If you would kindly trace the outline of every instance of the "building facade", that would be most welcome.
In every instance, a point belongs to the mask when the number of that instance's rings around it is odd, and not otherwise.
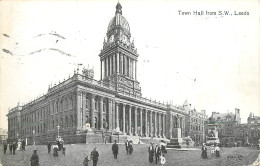
[[[49,88],[47,93],[33,101],[22,106],[18,106],[10,110],[8,114],[8,130],[10,139],[26,139],[30,142],[44,143],[48,140],[54,140],[58,135],[64,138],[65,143],[86,142],[86,124],[90,125],[96,135],[101,132],[106,132],[111,138],[115,131],[120,131],[121,136],[136,136],[162,138],[166,138],[171,139],[173,135],[172,130],[177,127],[185,131],[185,117],[187,114],[185,110],[169,105],[143,98],[140,85],[137,78],[137,66],[138,54],[131,36],[129,24],[122,14],[122,7],[119,2],[116,6],[115,15],[109,23],[105,39],[103,43],[103,47],[99,55],[100,59],[101,77],[99,81],[93,79],[94,71],[90,69],[83,69],[81,74],[77,69],[72,77],[67,79],[60,83]]]
[[[222,113],[212,112],[212,116],[208,118],[208,119],[205,124],[205,127],[208,128],[212,126],[215,126],[216,130],[218,133],[218,137],[221,145],[224,146],[235,146],[233,145],[237,144],[236,135],[236,130],[239,126],[241,123],[240,113],[240,109],[235,108],[235,113],[230,112],[224,113]]]
[[[9,130],[0,128],[0,144],[2,144],[7,140],[8,136],[8,131]]]
[[[186,122],[185,129],[185,135],[190,137],[195,143],[196,144],[202,144],[204,141],[205,143],[205,128],[204,123],[207,119],[206,111],[204,110],[200,111],[202,112],[197,112],[195,108],[193,109],[191,108],[191,104],[189,104],[187,100],[186,100],[183,105],[183,109],[187,112],[187,116],[185,118],[185,124]]]

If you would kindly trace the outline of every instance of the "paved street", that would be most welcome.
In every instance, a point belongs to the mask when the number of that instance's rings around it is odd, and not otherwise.
[[[66,156],[63,156],[60,152],[58,158],[54,158],[51,154],[47,154],[47,146],[39,145],[37,148],[40,159],[40,166],[78,166],[82,165],[84,157],[87,153],[88,157],[94,146],[97,146],[97,149],[100,155],[98,163],[99,166],[107,166],[105,165],[114,166],[143,166],[156,165],[148,163],[148,153],[147,151],[148,145],[134,145],[134,151],[132,155],[126,155],[125,146],[123,145],[119,145],[119,155],[117,160],[114,160],[111,149],[112,144],[99,144],[93,145],[78,144],[74,145],[67,145]],[[190,151],[180,151],[168,150],[168,153],[166,155],[166,166],[192,166],[225,165],[249,165],[253,163],[257,158],[260,152],[254,149],[246,148],[242,148],[221,148],[221,158],[218,159],[214,157],[212,158],[208,152],[209,159],[204,160],[200,158],[201,152],[200,150]],[[25,166],[30,165],[29,161],[33,150],[33,146],[27,146],[25,152],[19,151],[14,155],[10,155],[9,151],[5,156],[3,153],[3,147],[0,147],[0,152],[1,164],[4,166]],[[238,156],[242,156],[244,158],[238,158]],[[88,164],[92,165],[92,161]]]

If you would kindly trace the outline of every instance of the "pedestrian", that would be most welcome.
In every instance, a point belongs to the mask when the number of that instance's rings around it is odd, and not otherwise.
[[[54,145],[53,148],[53,157],[58,157],[58,152],[59,148],[58,150],[58,145]]]
[[[128,144],[129,144],[128,147],[129,154],[131,155],[133,151],[133,145],[132,141],[129,141]]]
[[[10,154],[12,154],[12,150],[13,146],[12,143],[13,142],[9,143],[9,146]]]
[[[22,140],[22,150],[25,151],[25,147],[26,143],[25,140]]]
[[[160,154],[161,156],[161,151],[159,145],[158,147],[158,143],[155,148],[155,157],[156,165],[159,160]]]
[[[220,149],[218,145],[217,145],[215,149],[216,153],[216,157],[220,157]]]
[[[66,149],[65,145],[63,145],[62,150],[63,155],[65,156],[65,153]]]
[[[153,143],[151,143],[148,149],[149,157],[149,162],[152,163],[153,162],[154,150]]]
[[[88,161],[90,161],[88,158],[87,154],[84,159],[83,164],[84,166],[88,166]]]
[[[129,144],[128,140],[126,140],[125,145],[127,154],[129,154]]]
[[[47,145],[48,151],[48,155],[51,151],[51,143],[49,141]]]
[[[115,140],[113,145],[112,146],[112,150],[114,155],[114,159],[117,159],[118,151],[119,148],[117,142],[116,144],[116,140]]]
[[[215,154],[215,148],[213,144],[211,147],[211,156],[213,157]]]
[[[13,151],[13,156],[15,153],[15,152],[17,145],[16,147],[16,142],[14,142],[12,147]]]
[[[4,146],[4,154],[6,154],[7,147],[7,143],[5,141]]]
[[[96,166],[98,161],[99,154],[97,150],[96,149],[98,148],[94,147],[91,153],[91,158],[93,161],[93,166]]]
[[[33,154],[32,155],[31,159],[30,160],[31,162],[31,166],[39,166],[39,157],[37,153],[37,150],[35,149]]]
[[[202,154],[201,155],[203,159],[206,159],[207,157],[207,148],[205,144],[206,143],[203,143],[202,150]]]

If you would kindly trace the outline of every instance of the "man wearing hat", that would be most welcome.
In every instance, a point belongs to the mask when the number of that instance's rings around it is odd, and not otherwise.
[[[153,144],[152,142],[148,149],[149,157],[149,162],[152,163],[153,162],[154,150]]]
[[[31,166],[39,166],[39,157],[37,153],[37,150],[35,149],[33,154],[32,155],[31,159],[30,160],[31,162]]]
[[[99,154],[97,150],[96,149],[98,148],[94,147],[92,152],[91,153],[91,158],[93,161],[93,166],[96,166],[98,161]]]
[[[119,148],[117,142],[116,144],[116,140],[115,140],[113,145],[112,146],[112,150],[114,155],[114,159],[117,159],[118,151]]]

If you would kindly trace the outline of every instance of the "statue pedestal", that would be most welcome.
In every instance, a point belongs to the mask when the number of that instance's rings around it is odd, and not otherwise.
[[[183,139],[181,137],[181,128],[173,128],[172,133],[173,131],[172,135],[173,133],[173,138],[170,139],[170,143],[167,143],[167,148],[181,148],[181,146],[183,143]]]

